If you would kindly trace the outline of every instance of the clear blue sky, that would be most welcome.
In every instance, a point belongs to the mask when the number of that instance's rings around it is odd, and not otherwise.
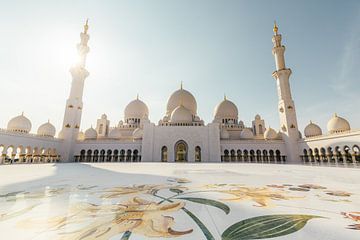
[[[169,0],[86,1],[0,1],[0,71],[2,103],[0,114],[0,127],[6,127],[8,119],[23,112],[32,120],[34,133],[40,124],[50,118],[59,132],[62,122],[63,114],[71,83],[69,68],[76,58],[76,45],[79,41],[79,34],[86,18],[89,18],[90,48],[87,67],[90,73],[85,85],[82,130],[90,127],[103,112],[109,116],[113,127],[123,116],[123,111],[127,103],[139,95],[147,104],[150,110],[150,119],[157,123],[165,112],[167,97],[180,86],[180,81],[184,81],[184,87],[192,92],[197,99],[199,116],[207,122],[212,121],[213,110],[216,104],[223,99],[224,92],[238,107],[240,119],[248,126],[258,112],[265,120],[267,125],[278,129],[277,96],[275,81],[271,75],[275,68],[271,43],[273,20],[277,20],[286,50],[287,66],[292,69],[291,83],[300,129],[304,128],[310,119],[319,124],[325,131],[327,121],[334,112],[348,119],[353,128],[360,128],[359,96],[360,90],[360,1],[312,1],[223,1]]]

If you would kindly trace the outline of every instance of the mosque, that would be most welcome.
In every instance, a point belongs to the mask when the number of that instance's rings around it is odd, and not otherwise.
[[[119,122],[116,127],[110,127],[110,121],[104,113],[98,120],[95,128],[91,127],[84,132],[79,131],[83,109],[83,91],[85,80],[89,74],[85,67],[89,46],[88,22],[80,36],[81,41],[77,46],[80,62],[71,68],[72,84],[69,97],[66,102],[63,124],[57,136],[54,124],[47,122],[39,126],[36,133],[32,133],[32,122],[23,114],[13,118],[9,121],[6,129],[0,129],[0,163],[92,162],[243,162],[300,164],[305,163],[338,164],[360,165],[360,130],[352,130],[347,120],[334,114],[327,124],[328,133],[322,133],[321,127],[311,122],[305,127],[303,136],[298,128],[295,104],[292,98],[289,79],[291,74],[291,69],[286,67],[284,53],[286,48],[281,44],[282,36],[278,32],[278,26],[274,25],[272,40],[273,44],[272,54],[274,55],[276,68],[272,75],[276,82],[278,98],[279,129],[268,128],[259,114],[255,116],[251,126],[247,126],[239,119],[237,106],[225,97],[215,108],[212,123],[205,123],[197,113],[197,102],[194,96],[182,86],[169,96],[164,117],[156,124],[149,120],[149,107],[137,97],[128,104],[124,111],[124,119]]]

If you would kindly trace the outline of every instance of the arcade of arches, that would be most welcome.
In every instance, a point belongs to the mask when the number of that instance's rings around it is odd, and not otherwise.
[[[232,150],[225,149],[222,156],[221,157],[221,161],[224,162],[249,162],[262,163],[266,162],[281,163],[285,163],[286,159],[286,156],[281,154],[280,150],[255,150],[238,150],[230,149]]]
[[[60,156],[55,148],[50,148],[42,147],[34,146],[36,147],[29,146],[25,147],[21,145],[17,146],[9,145],[11,146],[0,145],[0,152],[1,154],[0,159],[0,163],[8,164],[17,163],[43,163],[60,162]]]
[[[108,149],[108,150],[103,149],[99,150],[98,149],[94,150],[89,149],[89,150],[82,149],[80,152],[80,155],[75,155],[75,162],[140,162],[141,160],[141,155],[139,154],[139,150],[135,149],[135,150],[128,149],[128,150],[123,149],[119,150],[115,149],[115,150]]]
[[[358,145],[350,146],[346,145],[342,147],[338,146],[325,148],[315,148],[303,149],[303,154],[301,157],[303,163],[308,164],[316,163],[319,164],[323,163],[340,164],[353,164],[360,165],[360,149]]]

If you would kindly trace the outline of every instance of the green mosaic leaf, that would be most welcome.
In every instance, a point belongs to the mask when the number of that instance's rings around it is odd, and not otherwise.
[[[176,188],[170,188],[169,190],[174,193],[179,194],[184,192],[180,189]]]
[[[227,214],[229,214],[230,210],[230,208],[225,204],[218,201],[213,200],[209,199],[200,198],[188,197],[180,197],[175,199],[180,199],[189,201],[201,204],[212,206],[222,210]]]
[[[198,218],[190,211],[185,208],[182,208],[183,211],[189,215],[198,226],[201,230],[206,238],[206,240],[216,240],[207,228],[202,222],[199,218]]]
[[[307,215],[267,215],[246,219],[232,225],[223,232],[222,236],[222,240],[240,240],[261,239],[272,238],[287,235],[295,232],[303,228],[310,219],[316,218],[320,218],[319,216]]]

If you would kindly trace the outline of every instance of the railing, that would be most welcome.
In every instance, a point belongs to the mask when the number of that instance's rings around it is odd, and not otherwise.
[[[239,156],[229,155],[222,155],[221,158],[221,162],[230,162],[249,163],[273,163],[282,164],[286,162],[286,156],[284,155],[243,155]]]
[[[13,157],[13,158],[7,156],[3,157],[5,156],[0,157],[0,164],[29,164],[48,163],[55,163],[60,162],[61,156],[59,155],[29,155],[27,156],[16,158]]]
[[[303,155],[299,157],[301,158],[301,160],[304,165],[317,166],[330,166],[349,167],[359,167],[360,165],[360,155],[325,155],[327,156],[321,155]]]
[[[76,155],[74,156],[75,162],[141,162],[141,155]]]

